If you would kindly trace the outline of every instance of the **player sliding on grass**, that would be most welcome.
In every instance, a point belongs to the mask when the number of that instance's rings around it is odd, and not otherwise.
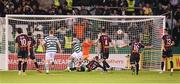
[[[51,63],[54,67],[54,60],[57,50],[57,48],[58,46],[61,53],[61,44],[60,44],[58,39],[55,35],[54,37],[54,31],[50,30],[49,35],[50,36],[45,37],[45,44],[46,48],[45,61],[45,67],[47,75],[49,72],[49,63]]]
[[[107,71],[107,69],[101,65],[100,64],[100,60],[98,56],[96,56],[93,58],[94,59],[90,61],[86,66],[86,67],[88,70],[86,71],[91,71],[97,69],[98,67],[102,69],[103,71]]]
[[[25,33],[24,35],[23,32],[21,28],[19,28],[17,29],[18,35],[15,40],[16,44],[15,42],[15,52],[19,53],[18,54],[18,69],[19,73],[17,74],[21,75],[21,68],[23,71],[23,75],[25,75],[25,71],[27,67],[27,59],[29,52],[28,37]]]
[[[34,50],[34,44],[35,46],[36,42],[33,38],[32,36],[32,32],[28,32],[28,42],[30,46],[29,45],[30,50],[29,48],[30,52],[29,51],[30,54],[29,55],[31,60],[34,62],[36,69],[36,70],[41,73],[43,72],[39,70],[39,66],[37,62],[36,61],[35,55],[34,52],[33,48]]]
[[[173,60],[172,47],[174,45],[174,41],[171,35],[170,36],[167,29],[165,29],[165,34],[162,38],[163,42],[162,41],[163,45],[163,49],[162,56],[161,68],[161,72],[159,73],[163,73],[164,65],[164,64],[166,60],[166,58],[170,58],[170,68],[171,74],[172,76],[173,68]]]
[[[69,60],[67,69],[70,71],[74,70],[78,70],[76,71],[80,70],[80,67],[82,63],[83,59],[83,53],[82,55],[80,40],[77,38],[75,32],[73,35],[73,42],[72,43],[73,47],[73,51],[74,51],[70,57]]]

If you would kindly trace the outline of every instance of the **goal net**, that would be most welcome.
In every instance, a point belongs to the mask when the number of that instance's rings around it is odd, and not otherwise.
[[[4,61],[8,62],[8,69],[11,70],[17,69],[17,57],[14,53],[14,44],[15,44],[14,40],[17,35],[16,30],[18,28],[22,28],[24,34],[30,31],[33,32],[33,36],[37,42],[40,37],[43,38],[47,36],[49,31],[51,30],[55,31],[55,35],[58,37],[59,41],[62,45],[63,52],[61,54],[57,54],[55,58],[55,68],[50,68],[56,70],[64,70],[67,66],[67,61],[69,57],[72,53],[72,46],[70,45],[72,40],[72,33],[76,33],[79,40],[80,38],[81,44],[85,39],[86,37],[90,37],[92,41],[97,39],[101,29],[104,28],[106,29],[108,34],[116,45],[118,49],[118,53],[115,53],[115,50],[112,48],[110,48],[110,57],[108,61],[110,65],[116,68],[122,68],[126,69],[129,68],[129,59],[130,49],[128,45],[132,41],[136,38],[140,38],[141,42],[146,46],[152,46],[152,48],[146,49],[141,50],[141,68],[144,69],[151,70],[160,69],[161,47],[161,38],[163,34],[163,30],[165,27],[165,16],[62,16],[40,15],[6,15],[6,30],[5,34],[8,38],[3,39],[2,38],[0,42],[5,43],[6,39],[8,42],[8,46],[3,46],[8,48],[8,53],[5,53],[8,58]],[[39,65],[41,69],[44,69],[44,55],[45,51],[36,46],[34,50]],[[99,50],[97,46],[93,45],[90,50],[90,58],[96,55]],[[28,69],[32,69],[35,67],[30,59],[28,61]]]

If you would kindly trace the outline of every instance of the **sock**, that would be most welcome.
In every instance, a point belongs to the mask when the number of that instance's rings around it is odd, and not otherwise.
[[[164,62],[161,62],[161,69],[163,72],[164,66]]]
[[[38,62],[34,62],[36,69],[40,68],[39,67],[37,63]]]
[[[171,72],[173,72],[173,61],[170,61]]]
[[[71,59],[68,63],[68,67],[70,68],[74,68],[74,63]]]
[[[107,71],[108,70],[99,64],[99,67],[103,69],[103,71]]]
[[[52,62],[52,66],[53,65],[56,63]]]
[[[107,68],[105,67],[110,68],[110,66],[104,59],[103,63],[103,67],[104,67]]]
[[[19,61],[18,64],[18,70],[21,71],[21,65],[22,61]]]
[[[131,66],[131,69],[134,73],[135,71],[134,66]]]
[[[103,62],[103,68],[106,68],[105,62],[103,60],[102,64]]]
[[[170,61],[170,67],[173,68],[173,61]]]
[[[24,73],[27,67],[27,62],[24,62],[23,65],[23,71]]]
[[[136,64],[136,75],[138,75],[139,69],[139,64]]]
[[[49,71],[49,64],[47,63],[45,63],[45,68],[47,74]]]

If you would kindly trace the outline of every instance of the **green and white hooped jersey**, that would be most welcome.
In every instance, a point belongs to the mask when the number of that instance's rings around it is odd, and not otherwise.
[[[46,38],[45,36],[46,48],[46,52],[57,52],[57,46],[58,38],[54,36],[47,36]]]
[[[74,52],[78,52],[77,53],[81,52],[81,45],[79,39],[75,38],[73,38],[73,48]]]

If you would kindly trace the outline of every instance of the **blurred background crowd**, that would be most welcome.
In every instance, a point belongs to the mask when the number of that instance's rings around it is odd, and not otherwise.
[[[180,40],[180,0],[0,0],[0,16],[4,18],[6,14],[15,14],[34,15],[114,15],[112,16],[119,15],[162,15],[166,16],[166,28],[168,28],[173,36],[177,41],[178,42],[177,46],[179,44]],[[60,34],[64,34],[63,30],[67,29],[64,27],[60,29]],[[58,38],[64,37],[60,35],[57,36],[61,36]]]

